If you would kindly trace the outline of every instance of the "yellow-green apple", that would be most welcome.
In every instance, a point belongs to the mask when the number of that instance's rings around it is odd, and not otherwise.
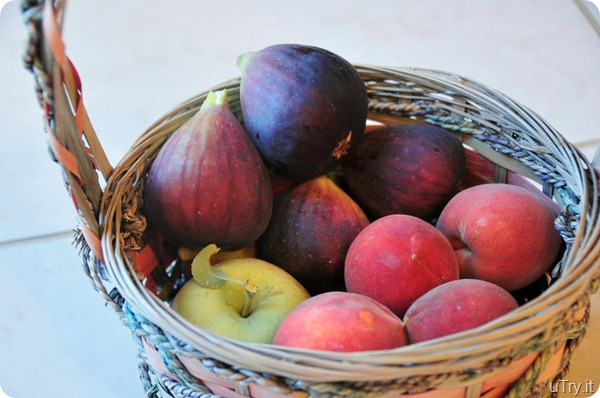
[[[205,329],[230,338],[248,342],[270,343],[277,328],[285,316],[300,303],[310,297],[306,290],[289,274],[275,265],[256,258],[234,258],[211,266],[210,257],[220,250],[212,244],[201,250],[192,263],[192,278],[184,284],[172,301],[172,308],[189,321]]]
[[[449,242],[434,226],[414,216],[399,214],[382,217],[376,220],[360,232],[350,246],[346,257],[344,274],[347,291],[367,295],[388,307],[397,315],[401,317],[412,302],[429,290],[445,282],[458,279],[459,275],[457,259]]]
[[[409,343],[416,343],[456,333],[477,327],[487,323],[517,308],[517,301],[505,290],[490,282],[473,279],[460,279],[443,284],[431,290],[420,297],[409,307],[403,319],[406,325]]]
[[[539,196],[524,188],[508,184],[490,183],[467,188],[453,197],[440,214],[436,226],[450,241],[455,251],[459,265],[461,278],[475,278],[489,281],[498,285],[509,291],[513,291],[531,284],[543,275],[555,262],[561,246],[561,237],[554,225],[556,217],[555,209]]]
[[[456,192],[465,174],[466,166],[465,148],[453,134],[437,126],[421,124],[422,125],[398,125],[379,128],[366,134],[343,162],[343,171],[353,197],[371,218],[378,218],[386,215],[402,213],[412,215],[428,221],[437,216],[447,202]]]
[[[273,344],[293,347],[342,352],[380,350],[400,347],[407,343],[406,332],[404,322],[386,307],[374,300],[366,296],[347,292],[334,291],[318,294],[300,304],[288,314],[278,328],[273,340]]]

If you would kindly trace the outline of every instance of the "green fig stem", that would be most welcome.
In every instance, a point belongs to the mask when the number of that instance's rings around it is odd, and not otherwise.
[[[244,285],[244,289],[245,297],[244,306],[240,314],[242,318],[246,318],[251,314],[252,300],[258,291],[258,287],[249,281],[248,279]]]
[[[254,56],[256,52],[252,51],[251,52],[247,52],[242,54],[237,57],[236,62],[238,69],[242,72],[244,71],[245,67],[250,59]]]

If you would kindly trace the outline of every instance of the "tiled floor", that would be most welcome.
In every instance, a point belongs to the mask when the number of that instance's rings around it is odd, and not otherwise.
[[[234,60],[238,54],[277,42],[298,42],[322,46],[358,63],[425,67],[456,72],[484,82],[534,109],[590,157],[600,140],[597,100],[600,86],[600,38],[573,0],[524,0],[512,3],[503,0],[407,1],[332,1],[325,8],[323,1],[287,2],[186,1],[166,2],[155,0],[77,0],[67,6],[65,34],[68,53],[81,74],[87,109],[112,162],[116,163],[138,134],[174,105],[207,88],[238,74]],[[20,65],[25,33],[16,1],[9,3],[0,15],[0,185],[4,187],[0,196],[0,384],[9,396],[17,398],[56,397],[131,398],[144,396],[137,376],[136,348],[128,332],[89,286],[71,242],[70,230],[74,227],[73,213],[57,167],[49,160],[40,112],[34,97],[32,77]],[[585,342],[575,355],[569,381],[600,385],[600,297],[594,297],[592,320]]]

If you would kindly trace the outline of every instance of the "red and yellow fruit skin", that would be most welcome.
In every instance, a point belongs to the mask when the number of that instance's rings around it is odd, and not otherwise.
[[[546,200],[524,188],[508,184],[490,183],[471,187],[460,192],[446,205],[435,225],[450,241],[455,251],[459,263],[461,278],[473,278],[485,280],[496,284],[509,291],[514,291],[532,283],[542,276],[554,263],[560,250],[562,241],[559,232],[555,229],[556,207],[549,205]]]
[[[506,291],[493,283],[474,279],[462,279],[451,281],[433,289],[416,300],[407,311],[403,319],[406,325],[409,340],[411,344],[449,335],[477,327],[489,322],[517,308],[519,303]]]
[[[245,128],[269,167],[282,177],[297,181],[304,181],[325,174],[334,168],[363,134],[367,116],[367,96],[365,84],[356,70],[350,63],[339,56],[321,48],[297,44],[278,44],[250,53],[243,54],[237,59],[241,74],[240,100]]]
[[[428,221],[436,217],[447,202],[458,190],[466,171],[466,157],[464,148],[458,139],[446,130],[430,125],[395,125],[373,130],[366,134],[345,159],[342,166],[352,196],[372,220],[391,214],[408,214]]]
[[[387,308],[374,300],[362,295],[344,292],[327,292],[312,297],[301,303],[288,314],[279,326],[273,339],[273,344],[301,348],[342,352],[364,351],[390,349],[406,345],[407,339],[404,322]]]
[[[389,215],[376,220],[359,233],[351,245],[347,253],[344,272],[347,291],[366,295],[389,307],[397,316],[403,316],[408,307],[419,297],[433,288],[449,281],[458,279],[459,275],[457,260],[452,247],[446,238],[432,225],[416,217],[407,215]]]
[[[287,271],[303,284],[312,295],[328,290],[343,289],[343,269],[347,250],[354,238],[369,222],[366,216],[357,204],[328,177],[322,176],[299,184],[282,195],[275,201],[272,217],[267,229],[258,242],[258,251],[261,258],[278,265]]]
[[[151,165],[145,186],[144,207],[149,220],[167,240],[179,246],[202,247],[214,242],[225,250],[236,250],[252,245],[267,227],[272,207],[272,192],[269,176],[260,156],[248,138],[246,133],[227,105],[226,100],[209,98],[196,115],[175,132],[166,142]]]

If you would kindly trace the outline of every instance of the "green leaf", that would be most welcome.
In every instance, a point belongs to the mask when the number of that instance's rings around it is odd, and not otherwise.
[[[210,260],[213,254],[219,253],[220,249],[214,244],[210,244],[201,250],[196,256],[192,262],[191,269],[193,278],[202,286],[208,288],[217,288],[221,286],[229,280],[223,271],[218,269],[213,269]]]

